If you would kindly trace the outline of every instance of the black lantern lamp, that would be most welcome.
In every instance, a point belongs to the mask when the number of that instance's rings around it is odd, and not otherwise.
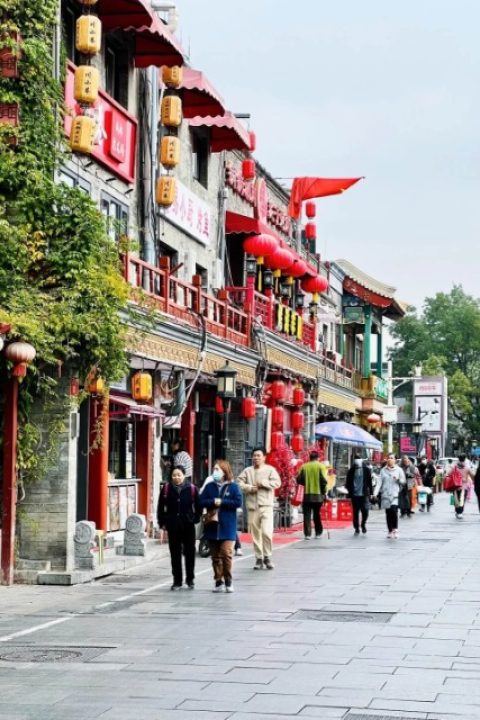
[[[282,298],[289,298],[290,296],[290,285],[286,282],[285,281],[281,283],[280,290]]]
[[[309,304],[309,310],[311,317],[315,317],[317,313],[318,303],[311,301]]]
[[[257,268],[257,262],[255,257],[249,255],[246,259],[246,270],[247,276],[251,276],[255,277],[256,276]]]
[[[273,274],[272,270],[268,269],[265,269],[263,273],[263,284],[264,290],[271,290],[273,287],[273,280],[274,282]]]
[[[305,297],[303,293],[299,292],[297,292],[295,298],[295,304],[297,309],[303,309],[304,307]]]
[[[227,363],[221,368],[216,371],[217,385],[217,395],[222,399],[228,399],[235,398],[236,394],[236,377],[238,373],[236,369],[232,368],[229,364],[229,360],[225,362]]]

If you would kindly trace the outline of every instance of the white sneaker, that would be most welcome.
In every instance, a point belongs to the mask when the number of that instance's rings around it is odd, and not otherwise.
[[[218,583],[215,583],[214,587],[211,591],[215,593],[219,593],[223,592],[224,588],[224,583],[222,582]]]
[[[393,532],[389,532],[387,535],[387,539],[393,539],[394,535],[393,536]]]
[[[240,548],[236,550],[235,551],[235,556],[243,556],[243,552],[241,548]]]
[[[234,588],[232,583],[231,585],[225,587],[225,592],[228,593],[232,593],[234,592]]]
[[[399,531],[398,530],[394,530],[392,534],[392,535],[394,539],[398,539],[399,535]]]

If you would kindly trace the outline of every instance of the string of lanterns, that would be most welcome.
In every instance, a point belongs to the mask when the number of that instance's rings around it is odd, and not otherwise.
[[[168,90],[162,95],[160,113],[160,126],[166,129],[166,133],[161,139],[160,144],[159,161],[161,165],[161,173],[158,179],[156,189],[156,203],[166,208],[174,203],[176,193],[176,179],[172,173],[175,167],[179,164],[181,151],[180,140],[178,136],[178,131],[182,123],[183,116],[181,99],[177,92],[183,82],[183,68],[179,66],[162,67],[162,81]]]
[[[281,380],[276,380],[271,383],[270,389],[272,404],[271,418],[272,426],[270,441],[270,446],[272,451],[278,450],[285,447],[285,436],[284,432],[285,412],[283,405],[286,400],[286,393],[287,389],[285,383]],[[301,409],[305,402],[305,391],[299,383],[293,390],[292,397],[292,403],[295,407],[291,414],[290,418],[292,433],[290,444],[293,452],[297,454],[303,452],[305,442],[302,432],[304,428],[305,418]]]

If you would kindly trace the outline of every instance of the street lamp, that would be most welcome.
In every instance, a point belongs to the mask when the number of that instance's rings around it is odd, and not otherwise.
[[[226,459],[227,452],[229,445],[228,433],[229,431],[229,417],[231,401],[236,395],[236,384],[237,370],[229,365],[228,360],[224,366],[216,371],[217,387],[217,396],[223,401],[223,422],[221,448],[222,459]]]
[[[416,453],[418,457],[420,450],[420,437],[422,432],[423,424],[420,419],[412,423],[412,431],[415,437],[416,443]]]
[[[247,276],[251,276],[255,277],[256,275],[257,269],[257,265],[256,258],[253,256],[247,256],[246,261],[246,272]]]

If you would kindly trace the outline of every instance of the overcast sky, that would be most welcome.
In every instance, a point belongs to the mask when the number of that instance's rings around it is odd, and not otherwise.
[[[275,177],[310,175],[329,177],[367,176],[365,180],[341,196],[317,201],[317,224],[320,250],[324,259],[347,258],[373,276],[398,288],[397,297],[420,306],[425,296],[449,290],[454,282],[462,282],[467,291],[480,297],[478,286],[480,251],[479,247],[480,123],[480,0],[178,0],[181,38],[195,68],[205,71],[232,111],[251,113],[251,127],[257,134],[257,157]]]

